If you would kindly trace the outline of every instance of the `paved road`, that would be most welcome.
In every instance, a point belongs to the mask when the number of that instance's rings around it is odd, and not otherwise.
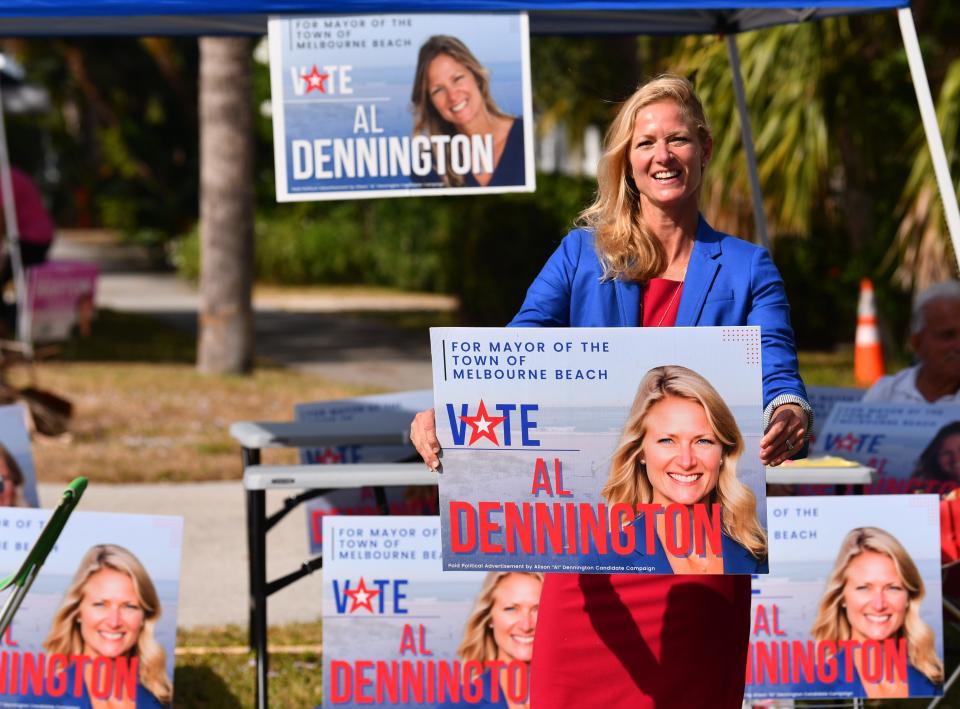
[[[255,319],[257,354],[279,363],[352,384],[398,390],[430,387],[428,333],[390,326],[393,312],[448,310],[453,304],[446,298],[431,296],[382,296],[366,294],[265,294],[257,297]],[[178,625],[186,627],[247,623],[247,566],[244,494],[239,481],[189,484],[90,485],[81,504],[82,510],[181,515],[186,519]],[[198,301],[196,290],[170,273],[151,271],[137,250],[108,248],[88,241],[67,239],[57,242],[52,258],[96,261],[102,266],[97,305],[121,311],[148,313],[195,332]],[[270,532],[268,543],[268,578],[273,578],[296,569],[307,557],[305,513],[296,509]],[[268,620],[273,625],[314,619],[320,615],[320,573],[316,573],[270,597]],[[59,501],[60,485],[40,485],[41,504],[49,507]],[[286,493],[268,493],[267,511],[278,509]]]

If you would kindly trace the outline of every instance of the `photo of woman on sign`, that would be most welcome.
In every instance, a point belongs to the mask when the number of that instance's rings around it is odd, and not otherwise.
[[[165,652],[155,639],[154,631],[161,612],[159,597],[152,581],[137,557],[124,548],[113,544],[100,544],[90,548],[81,560],[77,571],[66,591],[43,646],[48,653],[80,658],[84,681],[78,685],[76,679],[78,663],[73,661],[66,670],[68,691],[61,696],[43,696],[48,705],[89,708],[105,706],[144,709],[156,709],[169,706],[172,700],[172,684],[167,674]],[[103,676],[120,677],[125,669],[137,666],[135,696],[115,697],[111,691],[103,698]],[[118,679],[110,688],[123,685]],[[73,687],[81,688],[78,696]]]
[[[526,696],[529,685],[528,670],[533,651],[533,639],[536,628],[543,574],[534,572],[490,572],[485,577],[471,613],[465,625],[463,638],[456,652],[462,663],[477,662],[483,665],[498,660],[497,685],[494,692],[494,669],[486,669],[479,678],[470,678],[482,685],[482,697],[479,702],[464,700],[442,704],[442,708],[465,707],[516,709],[530,707]],[[516,672],[517,663],[522,663],[522,677]],[[513,700],[519,695],[523,698],[520,702]]]
[[[920,479],[954,483],[954,485],[960,485],[960,421],[954,421],[942,427],[926,447],[920,456],[912,477]]]
[[[845,648],[836,653],[838,680],[818,688],[834,692],[850,692],[850,696],[873,698],[897,698],[934,695],[943,681],[943,663],[936,653],[934,631],[920,618],[920,607],[925,594],[924,584],[918,568],[900,542],[887,531],[874,527],[859,527],[850,531],[844,538],[826,586],[811,633],[816,642],[855,641],[853,663],[857,671],[848,680],[843,671],[847,661]],[[882,642],[890,639],[905,642],[908,662],[906,677],[885,671],[880,676],[868,677],[875,668],[866,666],[871,659],[884,668],[890,667],[889,658],[870,658],[865,646],[877,643],[886,648],[891,646]]]
[[[705,544],[705,553],[695,553],[692,540],[688,553],[675,554],[666,550],[676,546],[676,539],[667,542],[668,526],[665,514],[656,514],[654,555],[648,554],[647,531],[652,529],[641,514],[624,532],[637,535],[634,554],[618,559],[621,563],[653,569],[652,573],[671,574],[767,573],[767,536],[757,517],[754,493],[737,478],[737,462],[743,450],[743,440],[734,416],[715,388],[701,375],[683,366],[671,365],[653,368],[641,380],[618,448],[613,456],[609,474],[601,493],[610,506],[622,502],[634,508],[639,504],[682,505],[690,511],[689,519],[695,519],[694,506],[703,505],[702,512],[711,516],[717,505],[721,513],[721,548]]]
[[[448,187],[460,187],[522,185],[525,181],[523,120],[504,113],[491,96],[489,72],[459,39],[445,35],[433,35],[420,47],[411,98],[414,116],[414,134],[431,136],[448,136],[452,139],[444,143],[434,143],[435,165],[445,165],[442,175],[432,171],[423,181],[440,183]],[[457,169],[457,162],[451,159],[451,142],[457,136],[464,136],[472,140],[489,138],[489,145],[492,149],[492,162],[488,165],[468,165],[471,169],[462,174]],[[467,150],[472,157],[476,152],[471,148]]]
[[[23,496],[24,475],[18,463],[5,445],[0,444],[0,507],[19,507],[26,506]]]

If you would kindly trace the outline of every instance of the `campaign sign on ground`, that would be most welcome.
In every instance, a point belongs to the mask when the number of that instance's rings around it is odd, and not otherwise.
[[[295,420],[316,424],[318,432],[343,435],[343,444],[300,449],[300,459],[302,464],[339,464],[397,462],[415,459],[416,452],[412,445],[399,443],[401,432],[408,430],[416,413],[433,406],[432,390],[409,391],[299,404],[295,408]],[[320,554],[322,547],[322,517],[327,514],[376,515],[380,512],[372,487],[334,491],[309,501],[306,506],[310,554]],[[391,514],[437,514],[436,489],[419,486],[394,486],[384,488]],[[376,433],[396,434],[398,442],[392,445],[367,445],[352,443],[351,436]]]
[[[813,445],[835,405],[842,403],[855,403],[860,401],[864,393],[863,389],[847,387],[807,386],[807,399],[814,411],[814,421],[811,439],[811,445]]]
[[[443,450],[440,496],[445,569],[521,569],[543,571],[651,573],[765,573],[766,563],[764,470],[759,460],[762,412],[759,327],[719,328],[471,328],[432,328],[431,334],[437,431]]]
[[[338,15],[271,19],[269,32],[277,201],[291,201],[527,191],[534,190],[533,114],[531,104],[527,19],[526,14],[408,14]]]
[[[769,575],[753,580],[751,636],[746,675],[747,698],[823,698],[935,696],[942,693],[944,652],[942,619],[938,497],[933,495],[893,495],[887,496],[801,497],[768,499],[771,565]]]
[[[839,456],[875,468],[878,474],[878,482],[866,488],[868,493],[910,493],[918,491],[941,494],[947,493],[960,485],[960,406],[949,406],[906,404],[840,404],[834,407],[815,445],[814,452]]]
[[[26,425],[27,410],[20,404],[0,406],[0,507],[37,507],[39,503],[36,484],[36,477],[31,445]]]
[[[350,707],[373,704],[381,706],[507,706],[506,698],[518,706],[527,700],[529,662],[531,657],[542,575],[525,573],[442,572],[438,517],[324,517],[323,630],[323,676],[324,706]]]
[[[34,343],[57,342],[67,340],[75,329],[83,335],[88,335],[95,315],[95,293],[98,270],[97,265],[80,262],[59,262],[53,261],[30,267],[26,270],[27,290],[26,308],[21,308],[19,316],[25,330],[22,337]]]
[[[0,707],[10,707],[91,706],[91,702],[133,701],[138,709],[170,706],[172,700],[177,608],[183,521],[181,517],[74,512],[0,644]],[[49,516],[50,510],[0,509],[0,579],[18,570]]]

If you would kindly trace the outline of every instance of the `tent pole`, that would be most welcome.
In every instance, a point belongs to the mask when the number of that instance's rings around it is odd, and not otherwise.
[[[20,249],[20,239],[8,149],[6,133],[2,91],[0,91],[0,193],[2,197],[6,238],[6,243],[12,267],[17,304],[18,309],[25,309],[25,281]],[[32,348],[28,338],[18,337],[25,344],[27,357],[32,358]],[[22,318],[18,318],[18,332],[25,332],[24,324]]]
[[[911,9],[907,7],[898,10],[899,23],[913,83],[930,152],[948,229],[951,239],[955,257],[960,265],[960,207],[958,207],[957,193],[949,171],[949,166],[924,65]]]
[[[742,141],[746,155],[750,185],[756,233],[761,244],[769,250],[770,245],[756,158],[750,121],[748,113],[742,77],[740,59],[735,36],[731,33],[725,36],[729,60],[731,65],[733,82],[741,129]]]

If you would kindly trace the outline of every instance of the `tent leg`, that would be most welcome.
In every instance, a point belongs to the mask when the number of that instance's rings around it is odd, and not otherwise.
[[[13,188],[3,108],[3,98],[0,92],[0,193],[2,197],[7,246],[11,263],[18,309],[22,312],[26,310],[26,286],[19,242],[20,238]],[[18,319],[18,339],[22,340],[26,348],[27,357],[32,359],[33,354],[31,340],[27,337],[28,329],[23,317]]]
[[[960,208],[957,201],[956,190],[950,174],[944,146],[924,65],[911,9],[907,7],[898,10],[898,17],[903,41],[918,102],[946,220],[955,255],[960,264]]]
[[[750,184],[756,234],[761,244],[769,250],[770,245],[756,158],[750,121],[746,101],[741,69],[739,54],[734,33],[725,36],[729,60],[731,65],[733,82],[741,129],[742,141],[746,155]]]

